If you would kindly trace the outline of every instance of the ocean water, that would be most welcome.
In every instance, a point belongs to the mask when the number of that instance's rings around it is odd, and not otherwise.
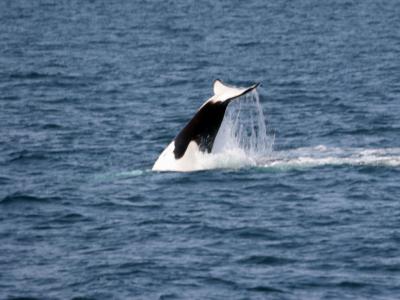
[[[398,299],[400,294],[400,32],[400,2],[396,0],[274,1],[4,1],[0,6],[0,299]],[[265,117],[265,129],[256,122],[266,145],[247,155],[248,161],[216,153],[209,170],[185,173],[150,171],[154,161],[179,130],[212,93],[212,81],[217,78],[238,86],[260,82],[259,102]]]

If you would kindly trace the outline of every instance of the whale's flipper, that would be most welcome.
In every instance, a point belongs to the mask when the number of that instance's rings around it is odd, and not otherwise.
[[[213,85],[214,95],[202,105],[194,116],[178,134],[173,141],[162,153],[153,166],[153,170],[164,170],[187,171],[196,169],[196,161],[195,152],[197,151],[210,153],[214,144],[214,141],[222,122],[228,104],[233,100],[255,89],[260,84],[255,84],[247,88],[239,88],[227,86],[219,80],[215,80]]]

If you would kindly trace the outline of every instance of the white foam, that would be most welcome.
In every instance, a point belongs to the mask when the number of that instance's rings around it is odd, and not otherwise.
[[[322,145],[314,147],[301,148],[285,151],[275,151],[272,156],[264,160],[261,165],[267,168],[287,169],[306,168],[329,165],[335,166],[342,165],[376,166],[399,167],[400,165],[400,148],[377,148],[373,149],[357,148],[343,148],[329,147]]]
[[[257,166],[257,162],[246,154],[245,152],[240,149],[228,149],[223,152],[207,154],[208,153],[202,153],[200,152],[197,154],[202,156],[198,160],[199,164],[197,166],[197,170],[218,169],[235,169],[242,168],[248,166]]]

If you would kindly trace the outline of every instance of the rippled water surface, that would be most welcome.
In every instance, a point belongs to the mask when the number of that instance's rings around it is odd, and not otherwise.
[[[400,291],[400,2],[396,0],[372,1],[253,1],[128,1],[117,4],[110,1],[0,1],[0,299],[61,299],[398,299]],[[261,81],[260,99],[267,121],[268,135],[274,138],[273,150],[253,164],[222,163],[220,168],[189,173],[157,172],[150,171],[157,156],[212,92],[212,81],[217,78],[242,87]]]

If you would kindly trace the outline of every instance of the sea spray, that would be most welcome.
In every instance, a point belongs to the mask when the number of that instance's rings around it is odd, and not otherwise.
[[[216,154],[237,152],[241,153],[250,159],[256,161],[271,154],[273,142],[273,136],[267,134],[266,121],[257,91],[255,90],[232,101],[229,105],[219,131],[216,138],[212,153]]]

